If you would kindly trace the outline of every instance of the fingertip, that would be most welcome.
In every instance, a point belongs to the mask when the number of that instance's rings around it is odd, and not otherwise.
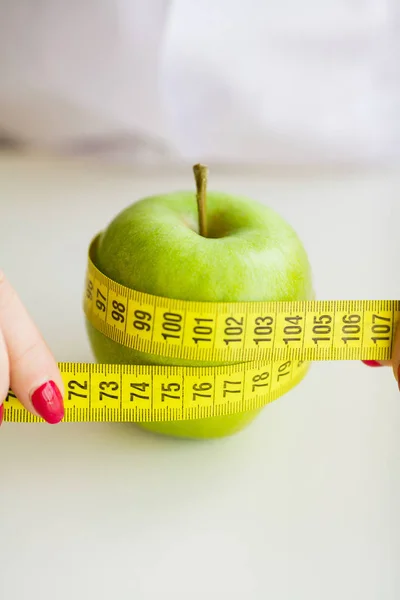
[[[1,404],[0,409],[0,426],[2,425],[4,416],[4,404]]]
[[[32,391],[30,395],[30,399],[33,407],[38,414],[49,424],[58,424],[64,417],[64,407],[62,394],[59,388],[55,382],[50,380],[41,385]]]
[[[362,360],[361,362],[367,366],[372,367],[381,367],[384,365],[379,362],[380,361],[372,360]]]

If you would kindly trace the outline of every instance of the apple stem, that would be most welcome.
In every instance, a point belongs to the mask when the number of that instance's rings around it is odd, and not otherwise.
[[[199,222],[199,232],[202,237],[207,237],[206,193],[207,188],[208,174],[208,167],[204,165],[200,164],[193,165],[193,170],[196,183],[197,195],[198,218]]]

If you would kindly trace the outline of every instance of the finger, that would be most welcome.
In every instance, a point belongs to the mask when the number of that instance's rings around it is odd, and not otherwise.
[[[362,360],[361,362],[370,367],[374,367],[391,366],[391,361],[386,361],[366,360]]]
[[[0,272],[0,328],[3,334],[8,353],[10,369],[10,386],[17,397],[27,410],[38,415],[50,423],[56,423],[62,420],[64,413],[62,394],[63,394],[63,382],[57,364],[46,344],[15,291],[5,276]]]
[[[9,390],[10,381],[9,380],[9,365],[8,354],[4,338],[0,329],[0,427],[3,421],[4,411],[4,401],[8,394]]]

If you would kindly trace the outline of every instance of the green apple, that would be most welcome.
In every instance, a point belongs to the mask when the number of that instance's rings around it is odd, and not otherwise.
[[[94,259],[96,266],[111,279],[130,288],[155,295],[178,299],[215,302],[236,301],[282,301],[307,300],[313,297],[311,269],[304,247],[292,227],[271,208],[248,198],[209,191],[207,198],[207,237],[200,235],[195,192],[183,191],[145,198],[129,206],[118,215],[101,234]],[[254,419],[261,409],[231,415],[186,421],[142,423],[140,427],[162,434],[190,438],[209,438],[230,435],[240,430]],[[204,365],[208,363],[151,355],[124,347],[106,337],[86,321],[89,338],[96,358],[99,362],[127,364]]]

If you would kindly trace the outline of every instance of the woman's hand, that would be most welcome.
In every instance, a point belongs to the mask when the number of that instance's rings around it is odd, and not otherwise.
[[[0,420],[0,425],[3,419],[4,407],[2,403],[6,397],[10,388],[28,411],[43,418],[46,422],[54,424],[62,420],[64,413],[62,393],[63,387],[62,379],[57,364],[14,289],[0,270]]]

